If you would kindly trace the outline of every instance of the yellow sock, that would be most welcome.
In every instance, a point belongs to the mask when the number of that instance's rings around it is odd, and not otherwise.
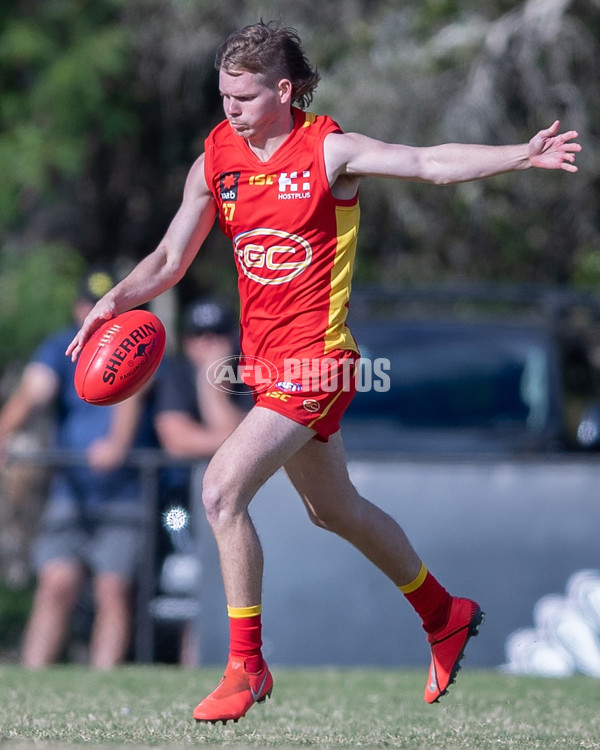
[[[428,572],[427,568],[423,562],[421,562],[421,566],[419,571],[416,577],[412,581],[407,584],[398,587],[402,593],[409,594],[417,590],[424,582]]]
[[[255,605],[246,607],[233,607],[227,606],[227,610],[229,618],[242,618],[253,617],[262,613],[262,604]]]
[[[445,625],[449,617],[452,600],[450,595],[428,570],[424,563],[421,563],[421,567],[416,577],[408,584],[398,587],[422,619],[424,629],[429,633],[435,632]]]

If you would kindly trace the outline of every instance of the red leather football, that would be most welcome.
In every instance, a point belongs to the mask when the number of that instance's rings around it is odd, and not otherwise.
[[[124,400],[137,391],[155,372],[159,365],[165,349],[166,337],[164,326],[157,316],[147,310],[135,309],[121,314],[101,325],[86,342],[78,358],[74,378],[75,388],[80,398],[89,403],[99,405],[110,405]]]

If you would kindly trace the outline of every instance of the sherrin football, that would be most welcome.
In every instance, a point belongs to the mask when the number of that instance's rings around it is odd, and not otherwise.
[[[74,378],[75,388],[80,398],[89,403],[99,405],[111,405],[127,399],[149,380],[158,367],[164,353],[166,338],[164,326],[157,316],[147,310],[135,309],[121,314],[103,323],[92,335],[85,344],[78,357]]]

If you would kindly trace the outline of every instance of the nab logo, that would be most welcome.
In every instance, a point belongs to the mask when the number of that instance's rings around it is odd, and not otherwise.
[[[237,201],[238,193],[238,181],[239,183],[240,172],[230,172],[220,174],[219,187],[220,196],[222,201]]]
[[[287,283],[298,276],[310,265],[312,258],[312,248],[309,242],[300,236],[273,229],[261,228],[238,234],[234,239],[234,250],[237,261],[243,273],[252,280],[263,285],[277,285]]]

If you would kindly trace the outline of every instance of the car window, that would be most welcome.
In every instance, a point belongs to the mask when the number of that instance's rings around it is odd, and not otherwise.
[[[488,451],[600,450],[600,298],[577,290],[530,285],[474,283],[402,287],[356,287],[348,321],[366,363],[365,383],[374,372],[373,361],[387,362],[387,387],[362,387],[347,411],[345,437],[360,433],[377,449],[445,452]],[[594,442],[584,444],[580,436],[582,421],[594,428]]]
[[[389,362],[389,390],[382,392],[373,390],[358,393],[349,410],[349,415],[392,420],[407,428],[494,428],[511,426],[534,431],[544,430],[548,420],[550,401],[550,364],[548,348],[543,342],[486,330],[476,332],[468,327],[458,331],[422,327],[414,330],[398,331],[386,341],[376,335],[359,342],[365,368],[376,358],[387,358]]]

